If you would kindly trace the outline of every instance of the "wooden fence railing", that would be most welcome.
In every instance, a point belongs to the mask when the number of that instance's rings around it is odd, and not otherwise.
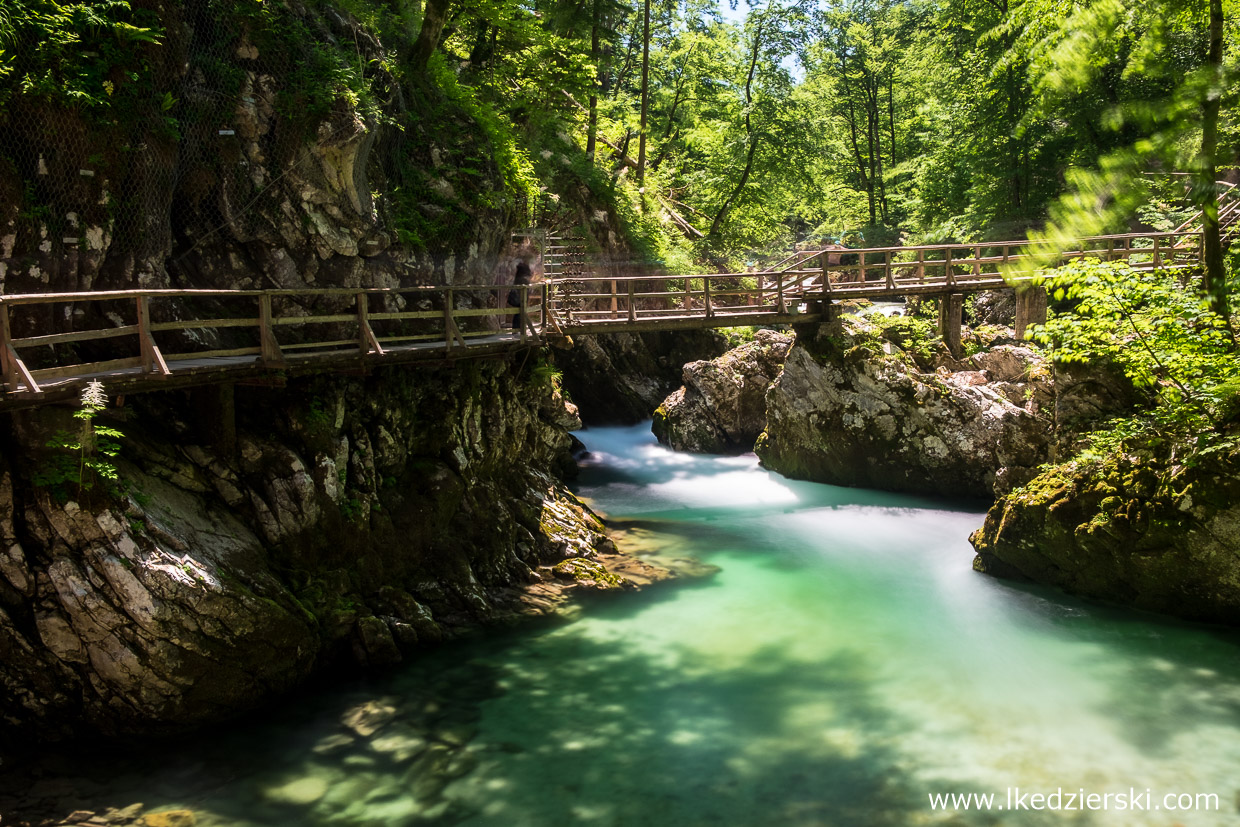
[[[809,251],[787,259],[783,270],[620,280],[594,277],[555,280],[533,285],[447,286],[362,289],[268,290],[137,290],[0,296],[0,373],[10,394],[38,396],[52,380],[87,380],[107,373],[159,377],[194,371],[224,370],[225,362],[273,367],[353,356],[380,357],[392,351],[441,352],[450,356],[477,349],[481,341],[520,345],[552,333],[590,333],[621,329],[652,330],[788,322],[842,298],[880,299],[922,294],[958,297],[964,293],[1006,286],[1005,274],[1034,258],[1021,252],[1026,242]],[[1192,267],[1202,260],[1200,231],[1103,236],[1081,240],[1078,249],[1061,253],[1061,261],[1091,256],[1143,269]],[[959,324],[958,314],[940,321],[946,339]],[[506,304],[513,289],[520,299],[517,308]]]
[[[283,366],[289,354],[304,358],[348,352],[383,355],[388,347],[440,348],[448,354],[468,348],[471,341],[512,329],[521,342],[542,335],[553,321],[546,311],[549,284],[530,285],[283,290],[138,290],[45,294],[0,295],[0,372],[10,392],[41,393],[41,381],[141,368],[144,373],[167,376],[176,364],[250,356],[273,368]],[[111,325],[44,334],[15,336],[15,329],[58,317],[72,319],[85,303],[96,305],[98,312],[82,315]],[[118,358],[63,359],[76,353],[74,346],[110,341],[121,340],[114,349],[129,352]],[[209,305],[211,316],[175,319],[194,303]],[[307,310],[313,304],[328,304],[329,313]],[[512,290],[518,293],[519,306],[506,305]],[[39,356],[62,363],[38,367]],[[162,311],[152,322],[152,304]],[[385,309],[413,304],[419,309]],[[37,350],[35,362],[24,355]],[[215,332],[234,331],[230,337]],[[372,303],[385,306],[372,311]]]
[[[573,293],[564,292],[569,282],[557,283],[551,299],[561,326],[570,331],[596,325],[634,324],[647,321],[795,313],[802,302],[856,298],[895,298],[908,295],[968,292],[1007,286],[1012,269],[1037,260],[1035,256],[1020,251],[1029,247],[1029,242],[1012,242],[804,251],[779,263],[787,267],[756,272],[707,274],[658,279],[619,280],[608,277],[591,277],[572,280]],[[1060,262],[1089,257],[1110,261],[1124,261],[1136,269],[1181,268],[1198,264],[1201,259],[1201,232],[1166,232],[1102,236],[1083,239],[1077,249],[1060,253]]]

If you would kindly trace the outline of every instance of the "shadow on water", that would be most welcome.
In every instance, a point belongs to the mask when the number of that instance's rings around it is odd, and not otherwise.
[[[585,824],[620,825],[903,825],[924,810],[922,790],[900,770],[892,745],[908,724],[880,705],[867,687],[871,667],[862,652],[837,652],[818,662],[791,660],[775,647],[762,649],[722,670],[686,650],[670,658],[645,655],[622,642],[549,632],[534,636],[513,634],[437,655],[397,674],[218,734],[192,737],[159,756],[87,756],[95,772],[60,780],[77,788],[75,796],[61,796],[61,805],[101,811],[141,801],[147,808],[191,807],[202,825],[554,825]],[[821,737],[806,737],[807,728],[821,730]]]

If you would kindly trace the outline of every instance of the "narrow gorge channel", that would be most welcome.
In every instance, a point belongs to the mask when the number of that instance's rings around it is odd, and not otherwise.
[[[580,432],[589,452],[576,488],[608,519],[621,547],[704,575],[637,593],[593,599],[573,622],[519,629],[444,649],[384,677],[313,693],[223,730],[144,747],[143,755],[100,754],[41,759],[43,775],[28,792],[102,815],[141,803],[146,823],[171,825],[580,825],[1060,824],[1063,813],[932,811],[929,794],[1007,791],[1151,792],[1154,804],[1166,793],[1216,793],[1221,812],[1092,812],[1073,824],[1215,824],[1234,817],[1240,744],[1240,667],[1237,632],[1079,602],[1052,590],[1000,581],[971,572],[968,534],[983,521],[980,506],[793,481],[761,469],[755,458],[688,455],[658,446],[645,425]]]

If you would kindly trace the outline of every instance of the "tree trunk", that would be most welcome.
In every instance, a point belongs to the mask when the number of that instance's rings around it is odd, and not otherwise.
[[[411,68],[417,73],[424,73],[430,58],[439,44],[441,34],[448,17],[448,11],[453,0],[426,0],[422,25],[410,55]]]
[[[595,66],[595,76],[588,102],[588,130],[586,152],[589,159],[593,163],[596,147],[598,90],[601,83],[600,48],[600,5],[603,0],[593,0],[591,24],[591,59]]]
[[[1211,70],[1211,86],[1202,107],[1202,125],[1201,164],[1199,184],[1202,196],[1204,264],[1202,286],[1208,298],[1211,309],[1225,319],[1230,319],[1218,213],[1216,154],[1221,91],[1220,87],[1223,50],[1223,30],[1224,20],[1221,0],[1209,0],[1210,17],[1208,65]]]
[[[644,0],[643,7],[643,45],[641,91],[641,105],[637,178],[639,187],[644,186],[646,159],[647,129],[649,90],[649,57],[650,35],[650,0]]]

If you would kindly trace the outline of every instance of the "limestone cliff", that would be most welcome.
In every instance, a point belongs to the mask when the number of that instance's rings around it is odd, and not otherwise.
[[[85,732],[144,733],[174,730],[230,716],[263,702],[333,664],[383,665],[396,662],[419,647],[504,618],[549,611],[561,597],[557,581],[603,587],[620,585],[600,564],[612,550],[599,521],[559,483],[570,443],[562,401],[511,363],[476,361],[450,370],[391,368],[360,379],[329,377],[290,381],[286,388],[236,388],[236,431],[219,430],[220,389],[136,396],[104,415],[123,431],[119,493],[68,490],[68,502],[32,482],[49,458],[39,449],[56,430],[73,427],[67,413],[45,410],[16,416],[5,427],[0,479],[0,709],[7,733],[56,737]]]

